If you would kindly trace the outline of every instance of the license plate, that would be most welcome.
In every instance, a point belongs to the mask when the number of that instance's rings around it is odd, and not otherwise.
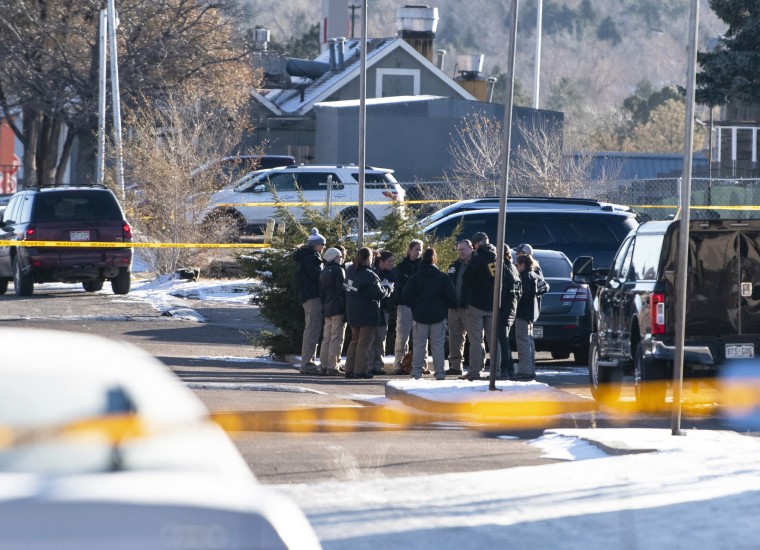
[[[534,324],[533,331],[533,337],[536,338],[543,338],[543,327],[541,326],[535,326]]]
[[[70,231],[70,241],[90,241],[90,231]]]
[[[725,344],[725,355],[726,359],[737,359],[754,358],[754,344]]]

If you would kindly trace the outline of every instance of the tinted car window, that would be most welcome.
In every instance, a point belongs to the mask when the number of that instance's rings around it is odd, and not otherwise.
[[[18,209],[19,202],[23,196],[18,195],[12,198],[4,214],[3,222],[8,223],[17,223],[16,217],[16,213]]]
[[[457,235],[458,239],[465,238],[469,238],[476,232],[484,232],[490,237],[496,234],[496,216],[455,216],[438,225],[435,229],[435,234],[442,238],[444,238],[455,233],[457,227],[461,222],[461,228]]]
[[[266,178],[269,188],[278,192],[296,191],[296,175],[293,173],[279,173],[277,174],[273,174]]]
[[[610,275],[615,278],[619,278],[623,268],[623,264],[627,256],[630,245],[632,239],[628,239],[621,246],[614,260],[612,268],[610,271]]]
[[[384,188],[388,187],[389,179],[386,173],[377,173],[365,172],[365,184],[372,184],[370,188]],[[351,174],[354,179],[358,182],[359,178],[358,172]],[[381,184],[383,185],[376,185]]]
[[[572,269],[571,265],[564,259],[556,257],[536,257],[543,273],[544,277],[553,278],[570,278]]]
[[[579,219],[563,217],[559,219],[547,219],[546,222],[555,236],[558,242],[566,242],[581,245],[587,244],[608,245],[616,245],[620,242],[607,224],[600,220]],[[520,242],[532,242],[529,240]]]
[[[336,173],[316,172],[301,172],[297,174],[297,179],[299,188],[304,191],[326,191],[326,185],[329,176],[332,176],[332,181],[335,183],[341,182]]]
[[[77,220],[121,219],[123,216],[113,196],[108,193],[82,191],[78,192],[39,194],[34,202],[33,217],[36,222],[49,222]]]
[[[636,238],[633,253],[632,269],[637,280],[656,280],[658,265],[664,235],[638,235]]]
[[[533,247],[540,248],[553,248],[554,242],[545,225],[540,221],[527,216],[517,216],[514,214],[507,214],[506,221],[506,235],[508,242],[517,244],[524,243],[530,243]]]

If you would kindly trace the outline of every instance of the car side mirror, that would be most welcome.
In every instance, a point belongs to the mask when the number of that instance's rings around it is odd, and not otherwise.
[[[581,256],[576,258],[572,265],[573,275],[573,281],[580,284],[591,284],[592,282],[594,272],[593,265],[593,258],[589,256]]]
[[[266,191],[266,187],[264,184],[260,184],[253,187],[252,191],[256,193],[261,193]]]

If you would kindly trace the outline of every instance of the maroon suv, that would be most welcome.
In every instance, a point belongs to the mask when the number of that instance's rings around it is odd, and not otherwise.
[[[0,223],[0,241],[45,241],[91,243],[132,243],[132,232],[116,197],[110,190],[102,187],[52,187],[27,189],[17,193],[11,198]],[[86,291],[95,292],[102,288],[105,280],[110,280],[114,294],[126,294],[130,291],[131,277],[132,247],[118,247],[78,246],[74,247],[20,246],[0,246],[0,294],[6,293],[9,282],[13,280],[16,296],[29,296],[33,294],[35,283],[58,282],[81,282]]]

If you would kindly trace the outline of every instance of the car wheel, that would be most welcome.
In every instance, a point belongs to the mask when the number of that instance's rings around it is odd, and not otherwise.
[[[129,269],[125,267],[119,269],[119,274],[111,279],[111,285],[114,294],[125,295],[129,293],[131,285],[131,273]]]
[[[242,217],[235,213],[227,211],[221,211],[210,214],[206,221],[205,230],[207,240],[213,242],[224,243],[239,242],[242,235],[245,229],[245,222]]]
[[[6,279],[0,279],[0,295],[4,295],[7,291],[9,281]]]
[[[34,289],[34,282],[31,276],[23,273],[18,262],[18,258],[14,258],[13,263],[14,277],[13,277],[15,292],[16,296],[32,296]]]
[[[665,409],[666,387],[666,378],[664,369],[661,363],[645,356],[643,344],[639,343],[636,350],[634,361],[634,385],[636,401],[640,411],[645,412],[661,412]]]
[[[104,280],[99,278],[98,278],[87,281],[82,282],[82,286],[86,292],[96,292],[102,289],[104,284]]]
[[[600,352],[596,336],[592,336],[589,351],[588,365],[590,386],[592,395],[597,403],[615,403],[619,398],[622,387],[622,373],[619,368],[607,367],[602,367],[598,364],[601,359]]]

